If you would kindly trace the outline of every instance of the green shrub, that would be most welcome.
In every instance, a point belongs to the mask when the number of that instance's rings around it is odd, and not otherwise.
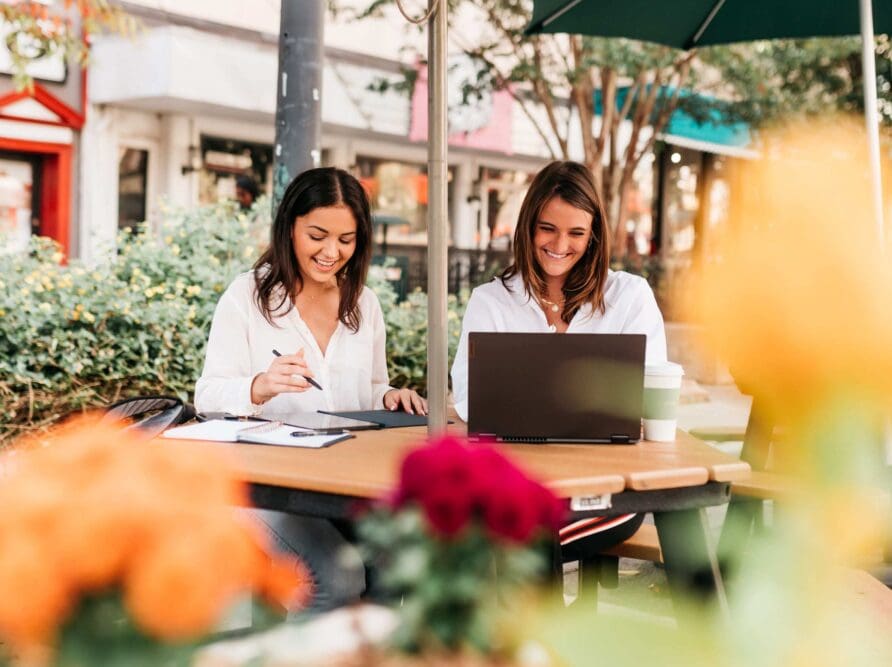
[[[378,294],[383,310],[387,333],[388,370],[391,384],[396,387],[410,387],[426,394],[427,344],[427,295],[419,290],[409,294],[404,301],[397,303],[395,291],[383,280],[383,267],[373,267],[370,273],[369,284]],[[456,352],[461,330],[461,324],[466,298],[459,299],[454,295],[449,295],[447,301],[447,319],[448,361],[450,368]]]
[[[158,232],[144,228],[119,235],[116,254],[92,268],[76,261],[64,265],[58,247],[49,239],[35,238],[26,253],[0,257],[0,440],[52,423],[69,413],[106,404],[130,395],[173,394],[188,400],[201,371],[208,331],[217,300],[234,276],[252,266],[268,236],[268,202],[259,202],[251,215],[243,215],[228,203],[188,210],[168,210]],[[426,298],[419,292],[400,304],[378,269],[368,280],[382,302],[387,328],[390,372],[395,385],[424,389],[426,365]],[[460,323],[460,308],[454,297],[450,301],[450,347],[454,355]]]

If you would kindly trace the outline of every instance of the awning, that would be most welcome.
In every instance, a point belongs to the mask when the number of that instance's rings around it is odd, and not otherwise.
[[[752,138],[749,125],[743,122],[734,122],[729,120],[720,108],[712,107],[707,112],[707,119],[701,122],[681,107],[676,109],[658,138],[668,143],[682,147],[717,154],[735,157],[754,158],[758,156],[758,152],[751,148]],[[679,97],[691,98],[707,107],[714,102],[714,98],[683,90],[679,93]],[[623,105],[629,88],[619,88],[616,103],[618,110]],[[602,115],[601,91],[597,90],[594,95],[595,99],[595,114]],[[673,95],[673,88],[665,87],[661,94],[666,96]]]

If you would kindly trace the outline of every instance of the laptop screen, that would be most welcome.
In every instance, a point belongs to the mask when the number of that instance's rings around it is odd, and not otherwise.
[[[493,436],[502,440],[573,442],[636,442],[640,437],[646,336],[642,334],[579,334],[474,332],[469,335],[469,400],[468,431],[474,436]]]

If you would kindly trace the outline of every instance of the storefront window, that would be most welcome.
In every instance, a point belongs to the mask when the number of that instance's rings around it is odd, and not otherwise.
[[[692,259],[696,235],[697,214],[699,209],[699,190],[702,166],[702,153],[695,151],[668,146],[666,150],[668,158],[665,165],[664,216],[664,228],[663,245],[665,256],[680,265],[689,265]]]
[[[199,190],[199,202],[204,203],[211,203],[236,197],[236,177],[242,175],[249,176],[257,183],[260,193],[270,194],[271,190],[273,161],[272,145],[201,135],[201,146],[202,167],[200,171]]]
[[[22,252],[27,246],[32,233],[37,233],[39,226],[36,214],[39,209],[35,179],[36,174],[35,163],[31,160],[11,154],[0,153],[0,253]]]
[[[122,148],[119,152],[118,221],[119,229],[133,227],[137,224],[146,220],[148,157],[148,151],[130,148]]]
[[[359,156],[356,160],[355,174],[369,195],[373,214],[380,222],[376,224],[375,235],[376,242],[381,246],[385,232],[387,244],[417,244],[422,245],[427,243],[428,181],[426,165]],[[447,200],[452,201],[452,185],[454,170],[449,167]]]

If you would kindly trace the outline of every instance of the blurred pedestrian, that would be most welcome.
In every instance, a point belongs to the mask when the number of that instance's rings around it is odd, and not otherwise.
[[[255,180],[248,175],[242,174],[236,177],[236,185],[235,190],[236,194],[236,198],[242,210],[247,210],[251,208],[256,200],[259,196],[259,188]]]

